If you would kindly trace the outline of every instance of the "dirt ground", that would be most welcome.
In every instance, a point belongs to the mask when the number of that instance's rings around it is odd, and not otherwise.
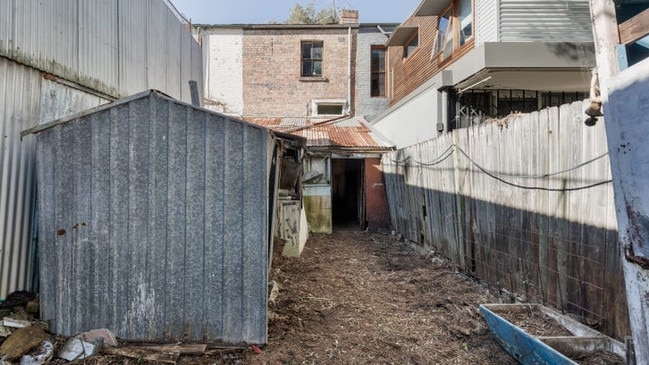
[[[268,344],[260,349],[212,347],[201,356],[182,355],[177,364],[253,364],[473,364],[517,364],[495,341],[478,308],[479,303],[495,303],[499,301],[487,289],[467,276],[457,273],[450,263],[432,253],[422,255],[390,235],[341,230],[331,235],[312,235],[299,259],[282,257],[278,247],[274,255],[271,278],[277,285],[270,304]],[[105,354],[72,362],[72,364],[155,364],[161,362],[147,361],[146,357],[132,358]],[[55,346],[58,352],[67,339],[57,338]],[[71,364],[62,359],[53,359],[52,364]]]
[[[421,255],[391,235],[344,231],[328,235],[315,235],[310,238],[301,257],[294,259],[275,256],[271,276],[279,285],[279,294],[275,303],[271,305],[271,319],[269,325],[269,342],[261,355],[248,352],[242,362],[246,364],[517,364],[514,360],[494,341],[478,308],[478,304],[499,302],[486,288],[458,272],[446,261],[433,255]]]

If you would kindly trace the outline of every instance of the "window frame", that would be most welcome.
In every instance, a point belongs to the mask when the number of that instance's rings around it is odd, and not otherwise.
[[[324,77],[324,41],[320,40],[300,40],[300,77],[309,78],[320,78]],[[320,58],[313,58],[313,45],[320,45]],[[310,58],[306,58],[304,54],[304,44],[311,44]],[[305,73],[305,61],[311,61],[311,73]],[[314,73],[314,62],[320,62],[320,73]]]
[[[387,75],[387,70],[386,66],[388,61],[387,58],[387,47],[382,45],[372,45],[370,52],[370,97],[375,97],[382,98],[386,97]],[[382,51],[383,63],[383,68],[381,69],[375,70],[373,63],[374,50],[378,50]],[[374,93],[374,89],[373,84],[375,75],[378,75],[378,77],[383,79],[382,88],[379,80],[379,87],[378,85],[379,92],[376,96]]]
[[[310,116],[315,117],[323,117],[321,116],[329,117],[333,117],[342,116],[346,114],[347,105],[347,101],[343,99],[315,99],[311,101],[311,107]],[[341,106],[341,114],[329,114],[319,113],[319,106],[331,107],[335,106],[337,107]]]
[[[460,44],[462,38],[463,28],[462,28],[459,14],[460,10],[460,0],[451,0],[438,16],[438,23],[436,31],[436,36],[435,43],[433,47],[431,59],[437,59],[438,63],[445,63],[450,60],[457,58],[461,54],[474,45],[475,37],[475,4],[474,0],[470,0],[471,12],[471,33],[470,37],[465,39],[463,44]],[[449,23],[445,32],[443,39],[439,36],[441,19],[450,12]],[[451,41],[451,51],[447,53],[447,45]]]
[[[408,59],[420,49],[419,31],[419,27],[417,27],[417,31],[415,32],[409,37],[407,41],[403,46],[403,59],[406,60]],[[416,39],[417,41],[417,45],[411,50],[413,51],[408,51],[409,47],[411,47],[411,43]]]

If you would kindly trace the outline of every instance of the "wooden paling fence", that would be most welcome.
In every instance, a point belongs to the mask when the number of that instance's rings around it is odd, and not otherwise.
[[[454,131],[422,143],[404,148],[384,156],[382,161],[391,222],[394,230],[427,249],[434,249],[450,259],[464,271],[505,291],[520,300],[545,304],[567,313],[609,335],[621,339],[630,334],[607,147],[604,120],[600,119],[594,126],[584,125],[586,102],[576,102],[528,114],[515,114],[494,122]]]

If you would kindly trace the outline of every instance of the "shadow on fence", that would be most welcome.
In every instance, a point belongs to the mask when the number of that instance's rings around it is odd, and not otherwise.
[[[399,150],[383,159],[383,169],[392,227],[407,239],[427,248],[434,248],[441,254],[449,258],[465,272],[506,291],[520,300],[541,303],[558,309],[610,336],[621,339],[630,334],[620,248],[618,242],[609,166],[603,125],[588,129],[579,121],[584,112],[582,102],[517,117],[505,129],[491,124],[458,130],[438,138]]]

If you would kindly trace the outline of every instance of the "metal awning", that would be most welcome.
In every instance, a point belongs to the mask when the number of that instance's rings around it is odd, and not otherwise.
[[[415,16],[435,16],[440,14],[452,0],[424,0],[419,6],[414,13]]]
[[[405,45],[408,40],[412,37],[412,35],[418,32],[418,26],[398,26],[387,41],[385,46],[401,46]]]

